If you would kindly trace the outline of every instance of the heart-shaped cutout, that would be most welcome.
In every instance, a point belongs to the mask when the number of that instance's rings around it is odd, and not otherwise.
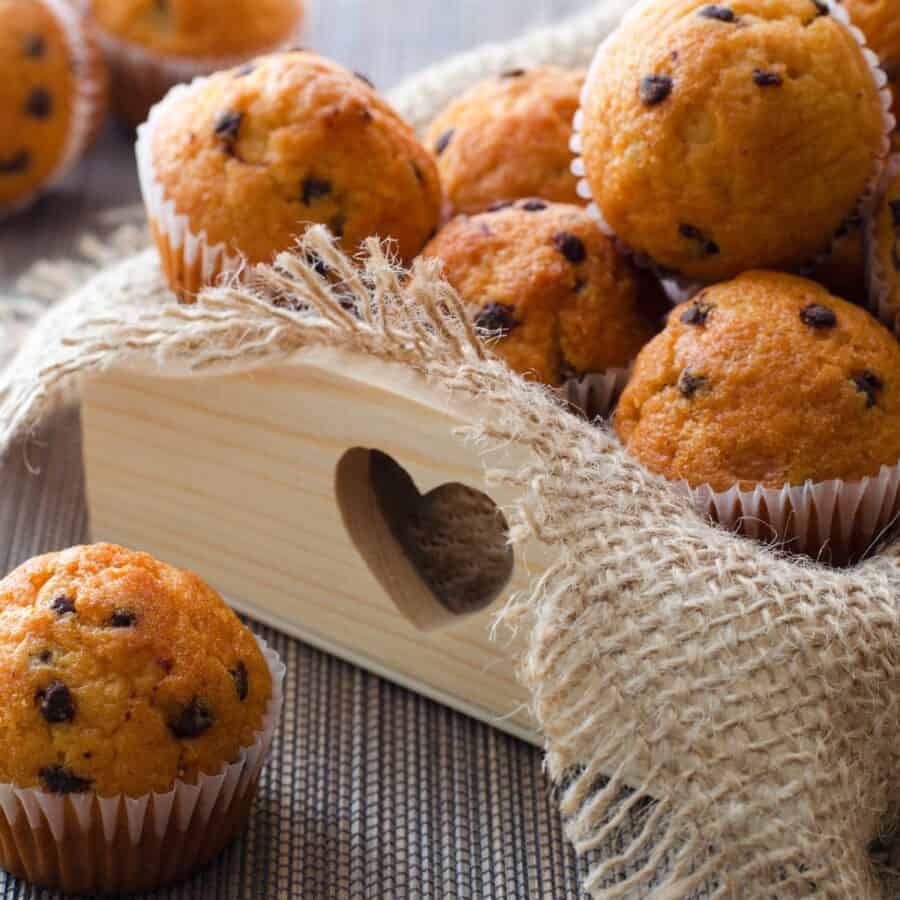
[[[355,448],[344,454],[336,470],[336,495],[343,519],[352,541],[377,580],[402,613],[421,630],[432,630],[489,607],[500,595],[513,575],[514,555],[508,539],[508,525],[502,513],[487,494],[460,483],[447,483],[421,495],[411,475],[390,456],[378,450]]]

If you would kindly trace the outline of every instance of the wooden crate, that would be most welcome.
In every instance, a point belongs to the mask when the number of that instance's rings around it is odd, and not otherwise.
[[[512,499],[501,490],[484,491],[483,464],[476,450],[452,434],[455,428],[479,417],[478,408],[455,401],[406,369],[347,354],[315,350],[290,367],[238,376],[181,379],[139,377],[117,371],[89,379],[83,385],[83,428],[88,497],[93,537],[148,551],[169,562],[198,571],[243,612],[525,739],[537,740],[523,690],[516,680],[513,659],[519,647],[490,639],[493,616],[504,599],[547,566],[546,552],[536,545],[510,551],[498,511]],[[523,451],[512,446],[501,463],[515,467]]]

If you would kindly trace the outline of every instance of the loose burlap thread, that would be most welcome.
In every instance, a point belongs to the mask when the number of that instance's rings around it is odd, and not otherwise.
[[[469,329],[454,293],[428,265],[406,280],[372,241],[362,270],[340,253],[325,232],[314,228],[295,252],[253,272],[248,283],[211,289],[192,307],[177,306],[164,286],[152,250],[104,273],[43,318],[0,379],[0,449],[31,429],[90,373],[114,367],[167,377],[241,372],[288,363],[303,348],[330,345],[414,368],[436,384],[482,403],[485,418],[463,435],[485,451],[486,478],[511,484],[521,498],[508,512],[516,545],[534,537],[555,549],[556,562],[530,589],[510,602],[500,620],[530,636],[521,672],[546,739],[548,767],[557,784],[568,835],[590,864],[585,890],[602,898],[789,897],[877,898],[897,895],[866,853],[871,841],[894,826],[898,803],[900,636],[898,547],[892,546],[852,570],[838,571],[781,556],[706,524],[683,497],[626,457],[610,434],[569,414],[549,393],[516,377],[491,357]],[[395,92],[394,103],[420,128],[453,93],[492,70],[544,61],[583,65],[626,3],[599,7],[575,22],[506,47],[492,47],[438,67]],[[529,466],[514,472],[491,469],[492,451],[515,441],[532,451]],[[71,268],[45,271],[52,287],[85,273]],[[323,279],[309,262],[324,259],[334,277]],[[360,318],[346,310],[348,294],[356,297]],[[103,247],[87,246],[91,256],[106,257]]]

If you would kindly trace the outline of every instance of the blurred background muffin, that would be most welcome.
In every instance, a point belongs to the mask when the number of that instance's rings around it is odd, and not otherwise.
[[[113,73],[113,102],[116,111],[129,126],[135,127],[145,120],[152,105],[161,99],[174,84],[237,65],[254,57],[299,41],[302,35],[305,9],[303,0],[231,0],[225,5],[215,0],[86,0],[94,27]]]
[[[577,194],[577,180],[571,171],[572,154],[569,146],[572,134],[572,121],[578,108],[585,72],[552,66],[530,69],[514,69],[479,83],[456,100],[433,121],[425,141],[436,154],[449,214],[481,212],[494,203],[538,196],[553,202],[582,203]]]

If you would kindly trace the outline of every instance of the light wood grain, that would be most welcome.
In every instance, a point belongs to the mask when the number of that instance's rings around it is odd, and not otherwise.
[[[522,648],[491,641],[491,625],[500,600],[482,612],[459,618],[424,595],[429,589],[384,525],[368,519],[366,527],[383,529],[369,543],[381,557],[376,577],[348,533],[336,495],[336,473],[348,450],[369,447],[386,453],[408,472],[422,494],[453,481],[485,491],[502,510],[514,501],[507,489],[486,489],[478,451],[452,435],[455,429],[483,415],[483,410],[453,402],[409,371],[363,358],[319,350],[289,369],[206,379],[154,379],[111,373],[84,383],[82,420],[88,501],[93,537],[142,548],[166,560],[204,573],[239,609],[526,739],[537,740],[511,661]],[[503,596],[523,588],[550,562],[541,546],[531,545],[517,551],[513,573]],[[522,452],[513,446],[492,464],[521,465]]]

